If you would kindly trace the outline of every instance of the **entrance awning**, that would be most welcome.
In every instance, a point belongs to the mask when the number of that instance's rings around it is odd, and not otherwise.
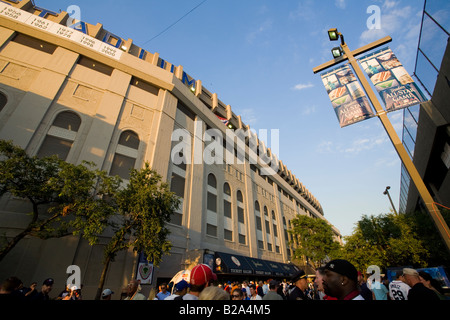
[[[247,257],[247,260],[252,267],[255,275],[266,275],[268,276],[272,275],[272,271],[271,268],[267,265],[265,261],[260,259]]]
[[[245,257],[237,255],[227,254],[229,253],[216,252],[215,257],[214,272],[220,274],[236,274],[249,275],[253,274],[253,268],[250,266]]]
[[[254,258],[220,252],[215,252],[214,272],[218,274],[239,275],[270,276],[277,277],[283,277],[290,278],[300,270],[298,267],[292,264],[287,264]]]

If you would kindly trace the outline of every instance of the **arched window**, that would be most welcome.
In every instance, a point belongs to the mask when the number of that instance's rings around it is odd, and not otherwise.
[[[241,191],[239,189],[237,192],[237,200],[238,202],[242,202],[243,204],[243,196]]]
[[[218,226],[217,219],[217,181],[214,175],[212,173],[208,175],[207,181],[208,179],[207,194],[207,215],[206,234],[212,236],[217,237],[217,224]]]
[[[215,190],[217,187],[217,182],[215,177],[212,173],[208,175],[208,185],[214,188]]]
[[[0,92],[0,113],[6,105],[7,103],[7,98],[4,94]]]
[[[230,185],[226,182],[223,187],[223,202],[224,224],[224,239],[231,241],[233,240],[233,232],[232,209],[232,205],[231,190]]]
[[[63,160],[67,160],[68,155],[76,138],[79,129],[81,125],[81,118],[73,112],[67,111],[59,113],[53,122],[37,154],[38,157],[44,157],[56,155]]]
[[[231,219],[232,218],[232,214],[231,203],[232,202],[231,195],[231,189],[228,183],[225,183],[223,187],[223,198],[224,212],[224,216]]]
[[[264,249],[264,243],[262,235],[262,220],[260,210],[260,206],[258,201],[255,201],[255,217],[257,233],[258,247],[260,249]]]
[[[123,179],[128,180],[130,176],[130,170],[134,168],[136,163],[136,160],[138,156],[138,151],[140,142],[139,137],[135,132],[129,130],[123,132],[120,136],[114,157],[110,172],[110,175],[114,176],[117,175]]]
[[[238,189],[236,198],[237,200],[237,204],[238,224],[238,233],[239,243],[242,244],[246,244],[246,235],[247,233],[245,225],[244,205],[243,196],[242,192]]]
[[[267,244],[267,247],[269,251],[272,251],[272,243],[270,233],[270,225],[268,213],[268,210],[266,206],[264,206],[264,216],[265,228]]]

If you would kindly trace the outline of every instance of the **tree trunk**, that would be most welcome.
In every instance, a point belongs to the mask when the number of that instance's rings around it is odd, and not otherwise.
[[[21,241],[24,237],[30,233],[31,229],[29,226],[27,229],[26,229],[15,237],[9,242],[7,244],[5,247],[1,249],[0,254],[0,263],[6,255],[17,245],[17,243]]]
[[[106,278],[107,273],[111,259],[109,255],[108,255],[104,264],[104,266],[99,283],[96,295],[95,300],[100,300],[104,285]]]
[[[1,248],[0,253],[0,263],[8,253],[26,236],[32,232],[34,223],[37,221],[38,213],[38,205],[34,202],[32,202],[33,208],[33,216],[32,220],[24,231],[17,235],[9,242],[7,244],[4,248]]]

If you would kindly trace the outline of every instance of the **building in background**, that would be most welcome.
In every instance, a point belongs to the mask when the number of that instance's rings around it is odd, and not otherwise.
[[[425,2],[415,70],[414,74],[430,96],[431,100],[419,106],[404,110],[403,143],[417,168],[436,203],[450,208],[450,87],[450,48],[449,44],[450,18],[450,3],[446,2],[429,0]],[[400,212],[408,212],[425,209],[417,190],[402,164],[400,202]]]
[[[152,283],[169,280],[179,271],[198,263],[208,263],[219,273],[236,276],[285,277],[293,272],[291,263],[293,250],[288,232],[290,221],[299,214],[325,220],[323,209],[317,200],[295,176],[227,105],[184,71],[182,66],[176,66],[134,44],[131,39],[126,40],[103,29],[102,24],[92,25],[79,20],[68,24],[69,17],[66,12],[56,12],[36,7],[31,0],[0,1],[0,139],[11,140],[30,154],[39,156],[56,155],[69,162],[78,164],[85,160],[95,163],[99,169],[126,179],[131,168],[141,168],[146,161],[169,182],[171,189],[183,200],[179,210],[175,212],[170,223],[172,251],[154,271]],[[65,287],[67,265],[78,265],[82,270],[83,295],[87,298],[94,297],[102,267],[103,248],[108,234],[99,244],[92,246],[78,237],[48,240],[24,239],[5,259],[0,267],[0,277],[18,276],[26,285],[34,281],[38,282],[50,276],[55,278],[57,290]],[[5,195],[0,200],[0,232],[11,238],[28,223],[28,203]],[[119,255],[111,265],[105,285],[117,293],[134,277],[140,260],[137,254],[130,251]],[[227,129],[241,130],[245,136],[245,153],[241,153],[239,148],[226,148]],[[205,133],[209,128],[222,135],[222,139],[209,139]],[[210,150],[209,156],[223,161],[208,164],[203,157],[204,152]],[[341,233],[333,226],[336,240],[341,241]],[[276,168],[273,175],[264,174],[270,168]],[[225,142],[219,150],[210,147]],[[266,161],[251,161],[262,158]]]

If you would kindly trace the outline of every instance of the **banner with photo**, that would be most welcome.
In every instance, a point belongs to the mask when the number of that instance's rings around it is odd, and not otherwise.
[[[389,112],[409,107],[426,101],[425,97],[403,66],[389,47],[385,48],[360,58],[358,60],[376,88],[386,107],[386,111]]]
[[[358,122],[374,117],[375,115],[372,110],[367,97],[362,87],[348,64],[325,73],[321,74],[322,80],[326,89],[340,124],[341,128],[352,124]]]

